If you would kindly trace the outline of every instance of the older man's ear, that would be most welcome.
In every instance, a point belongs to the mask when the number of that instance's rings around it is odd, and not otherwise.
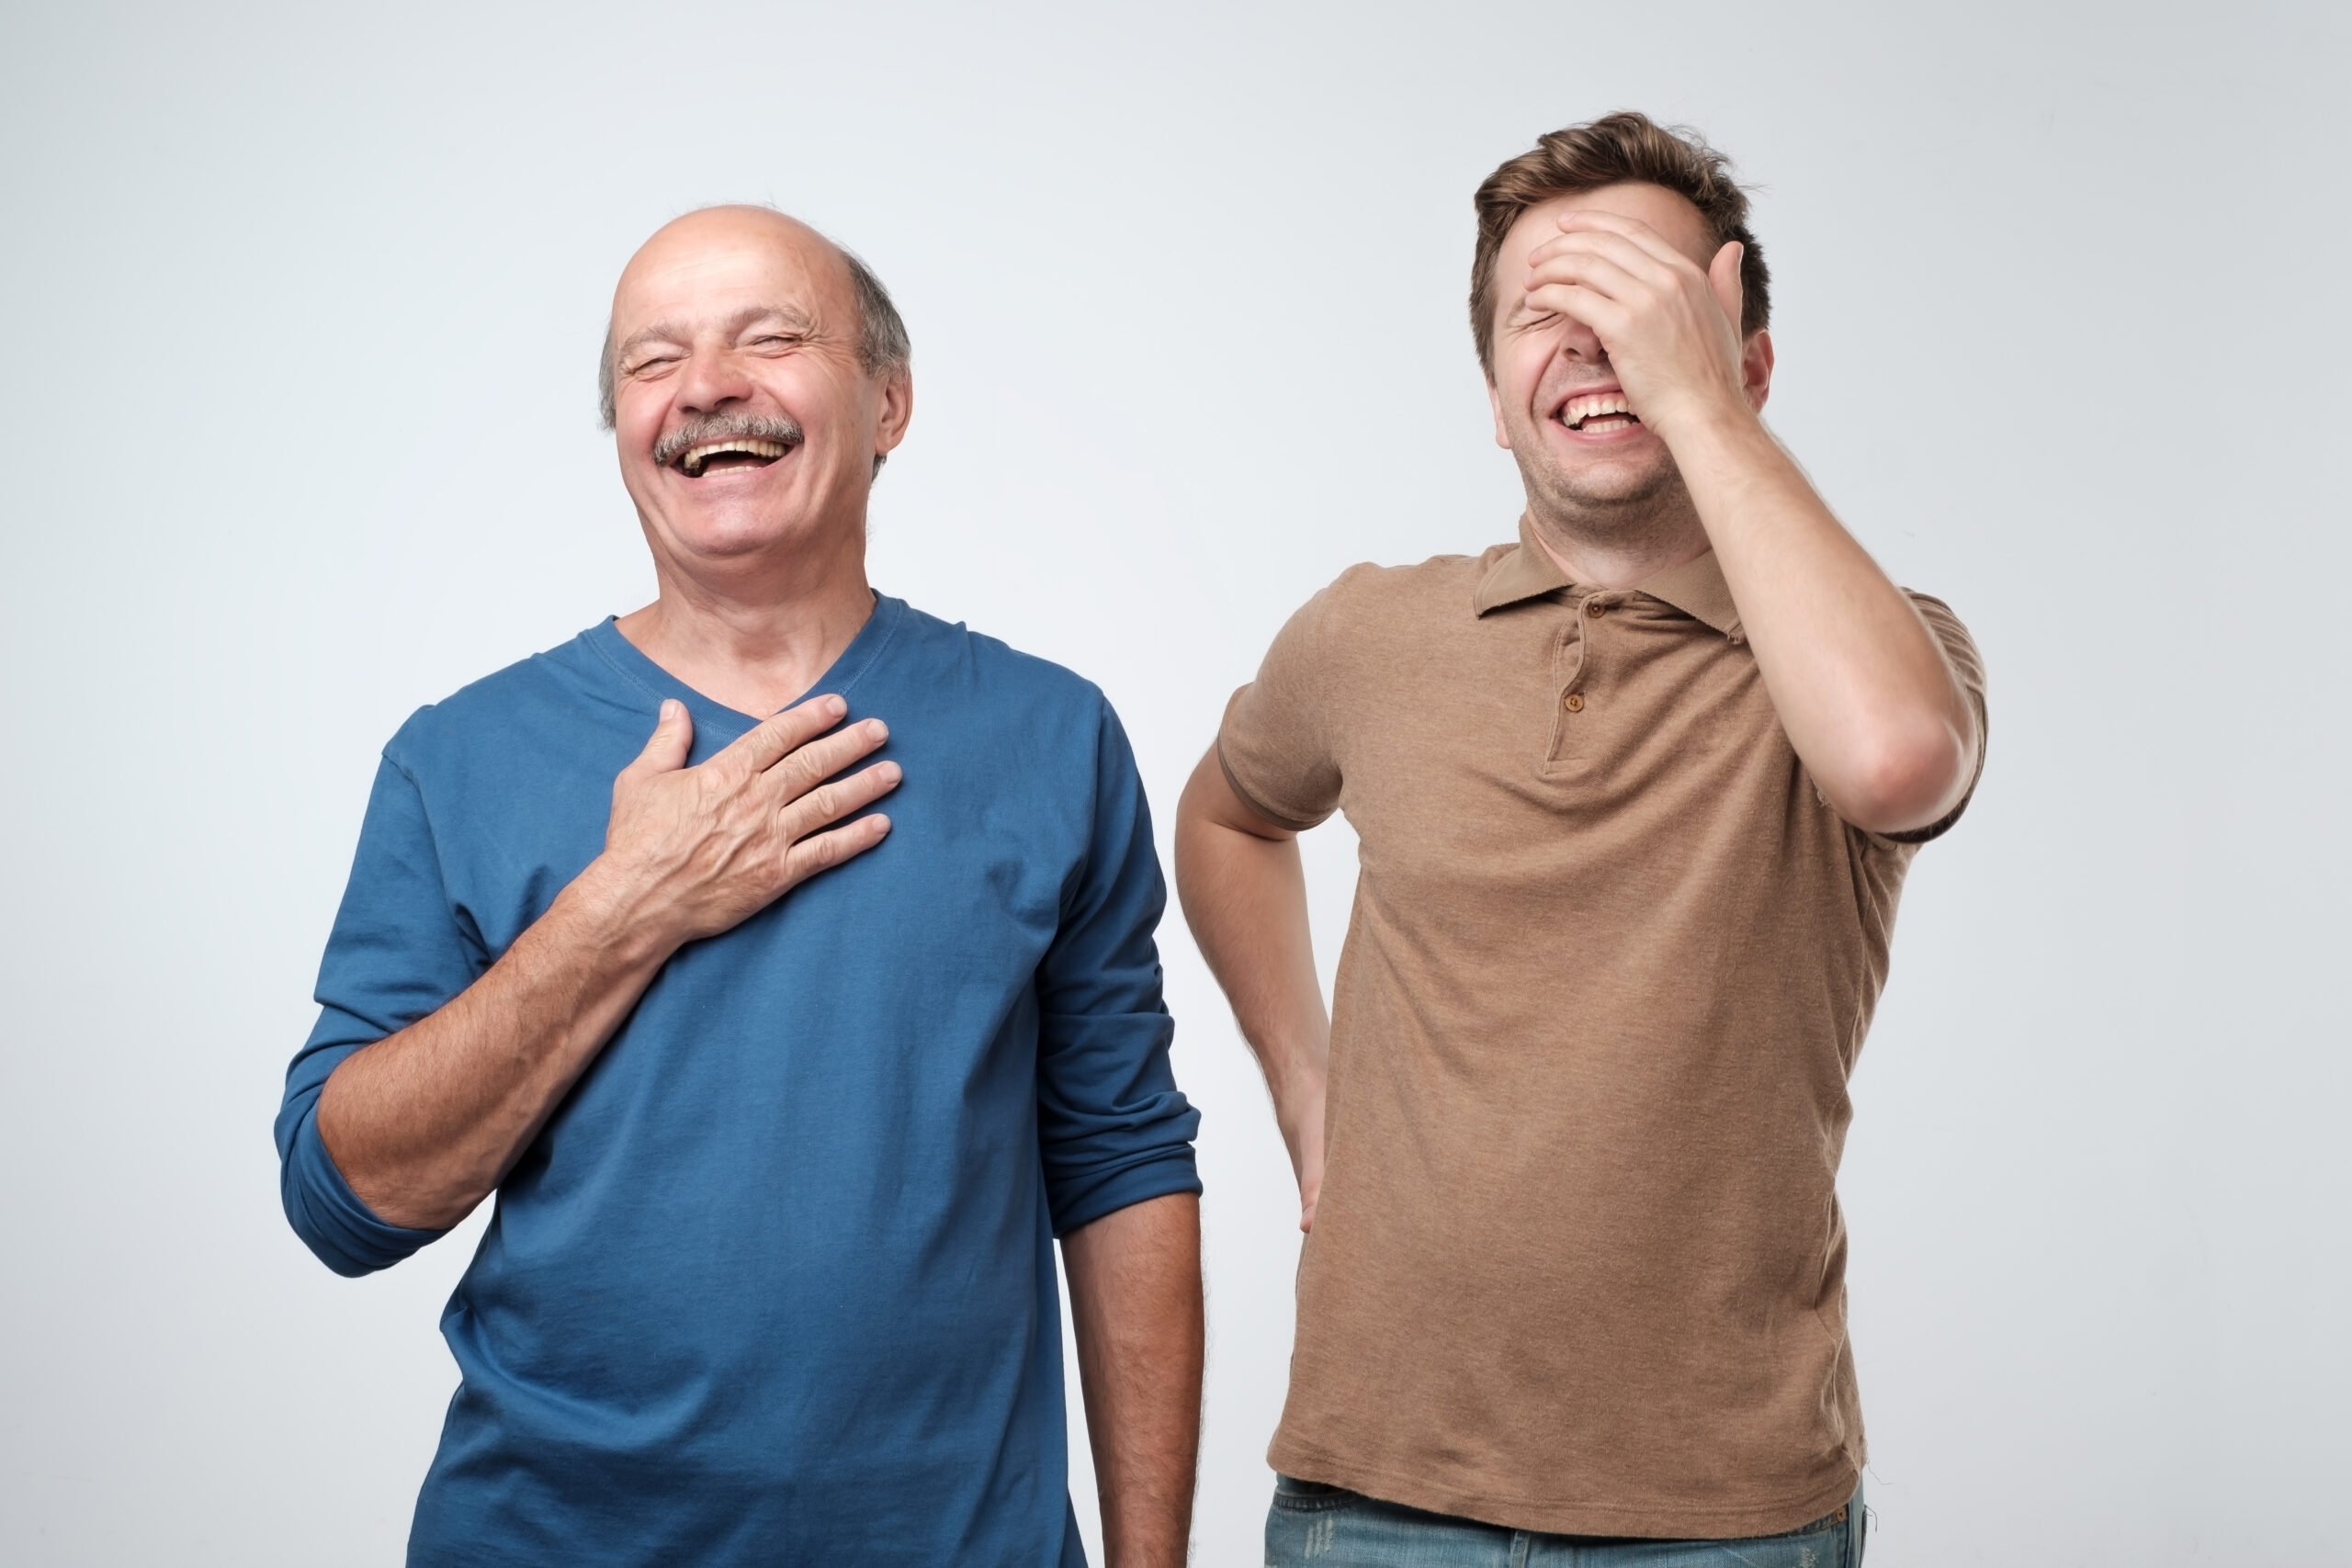
[[[877,478],[888,456],[903,439],[911,420],[913,402],[913,391],[910,371],[900,368],[887,374],[883,381],[884,408],[876,429],[873,472]]]

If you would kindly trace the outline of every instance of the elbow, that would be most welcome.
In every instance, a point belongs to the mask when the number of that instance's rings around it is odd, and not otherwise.
[[[290,1164],[281,1169],[281,1201],[290,1227],[311,1254],[331,1271],[345,1278],[359,1278],[380,1270],[406,1254],[386,1256],[375,1248],[356,1245],[352,1225],[337,1215],[331,1195],[312,1190]]]
[[[390,1268],[445,1233],[444,1229],[390,1224],[353,1190],[319,1137],[313,1096],[289,1103],[281,1115],[279,1128],[281,1202],[291,1229],[316,1258],[335,1274],[353,1279]]]
[[[1935,722],[1883,733],[1856,761],[1835,790],[1825,787],[1824,795],[1845,820],[1869,832],[1886,835],[1917,830],[1941,820],[1964,795],[1973,769],[1974,740],[1939,717]]]

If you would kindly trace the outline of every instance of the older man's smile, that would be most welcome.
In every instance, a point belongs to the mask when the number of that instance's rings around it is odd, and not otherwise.
[[[748,468],[764,468],[788,455],[795,448],[779,442],[751,438],[733,438],[708,443],[690,448],[677,461],[676,468],[688,478],[700,478],[706,473]]]
[[[653,462],[694,480],[723,472],[767,468],[782,460],[805,444],[805,431],[798,422],[786,415],[732,414],[695,420],[668,432],[653,445]]]

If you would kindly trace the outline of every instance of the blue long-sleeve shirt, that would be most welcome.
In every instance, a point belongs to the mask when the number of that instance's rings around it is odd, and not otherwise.
[[[1062,1366],[1052,1238],[1129,1203],[1198,1188],[1191,1145],[1198,1117],[1174,1086],[1153,933],[1165,896],[1130,748],[1101,692],[1068,671],[886,598],[818,687],[887,722],[905,781],[885,802],[894,830],[878,847],[808,882],[734,930],[679,951],[502,1183],[489,1227],[442,1320],[463,1378],[414,1514],[411,1563],[1083,1563],[1067,1493]],[[354,1275],[391,1265],[439,1234],[387,1224],[353,1193],[322,1145],[314,1114],[322,1083],[345,1055],[435,1010],[479,976],[602,848],[614,775],[643,748],[664,696],[687,704],[699,762],[753,724],[672,679],[606,622],[417,713],[386,748],[319,983],[320,1022],[292,1065],[277,1131],[289,1220],[329,1267]]]

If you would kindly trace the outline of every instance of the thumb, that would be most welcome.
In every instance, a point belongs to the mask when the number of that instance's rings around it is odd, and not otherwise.
[[[1736,333],[1742,335],[1744,295],[1741,280],[1741,269],[1744,259],[1744,246],[1737,242],[1728,242],[1716,252],[1708,270],[1710,283]]]
[[[637,759],[629,765],[631,771],[658,772],[674,771],[684,766],[691,746],[693,731],[691,719],[684,705],[673,699],[663,700],[656,728]]]

